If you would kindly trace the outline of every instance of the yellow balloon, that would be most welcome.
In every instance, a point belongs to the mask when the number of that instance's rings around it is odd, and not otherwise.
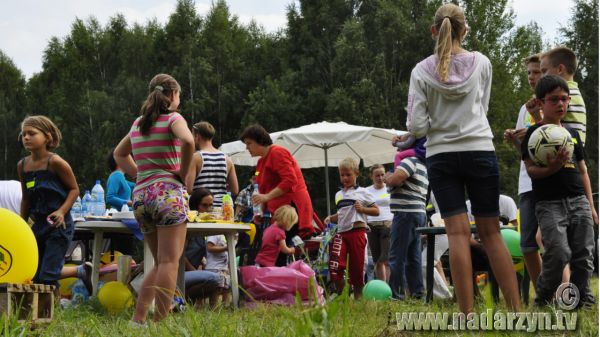
[[[59,280],[59,289],[61,297],[70,298],[72,295],[72,288],[74,284],[78,279],[77,277],[70,277],[68,278],[64,278]],[[78,265],[74,264],[66,264],[63,266],[68,267],[75,267]]]
[[[118,263],[118,257],[124,255],[119,251],[115,250],[111,255],[111,252],[109,251],[102,253],[100,261],[102,266]]]
[[[134,302],[134,298],[132,293],[128,287],[124,284],[120,282],[116,281],[112,281],[104,284],[100,289],[98,293],[98,300],[102,305],[109,313],[114,314],[118,313],[125,309],[133,306]]]
[[[250,244],[252,244],[254,240],[256,233],[256,227],[254,223],[249,223],[250,228],[248,231],[244,232],[249,235],[250,240]]]
[[[17,214],[7,209],[0,208],[0,283],[30,283],[35,275],[38,265],[38,249],[36,239],[29,225]]]

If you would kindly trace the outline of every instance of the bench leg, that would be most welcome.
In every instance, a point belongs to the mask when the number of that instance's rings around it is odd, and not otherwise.
[[[426,303],[432,302],[433,297],[433,274],[434,262],[435,240],[435,234],[427,234],[427,254],[426,277]]]

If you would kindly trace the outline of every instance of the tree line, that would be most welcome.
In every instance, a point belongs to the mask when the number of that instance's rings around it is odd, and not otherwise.
[[[53,37],[45,48],[42,69],[28,80],[7,56],[0,50],[0,124],[5,131],[0,139],[3,160],[0,169],[1,179],[16,179],[16,162],[26,154],[18,140],[19,123],[26,115],[43,114],[52,118],[62,131],[64,140],[57,152],[70,163],[82,188],[90,188],[97,178],[105,180],[109,173],[105,160],[109,152],[128,131],[147,94],[149,80],[158,72],[172,74],[182,86],[180,110],[190,125],[201,120],[210,121],[216,128],[216,144],[237,140],[242,128],[256,121],[272,132],[325,120],[388,128],[405,129],[407,91],[410,72],[417,62],[432,53],[435,43],[429,30],[434,13],[442,0],[299,0],[287,7],[287,25],[278,32],[269,33],[256,23],[242,24],[223,0],[216,1],[205,16],[198,15],[193,0],[179,0],[167,22],[128,23],[122,15],[116,13],[103,27],[95,17],[74,19],[68,36]],[[465,40],[465,48],[482,52],[490,58],[493,66],[492,92],[488,116],[494,134],[502,181],[502,193],[516,197],[518,176],[519,156],[501,137],[505,128],[514,128],[519,108],[531,95],[522,60],[526,56],[555,46],[542,41],[542,30],[535,22],[518,27],[509,0],[464,0],[455,2],[464,8],[470,30]],[[580,64],[576,77],[587,105],[588,123],[587,161],[594,191],[598,182],[598,0],[575,0],[566,25],[559,30],[560,43],[573,49],[579,57]],[[305,175],[316,209],[323,214],[325,201],[323,169],[308,169]],[[251,168],[238,168],[242,187],[250,174]],[[370,183],[365,173],[360,181],[364,186]],[[332,178],[333,191],[338,183]],[[335,177],[335,167],[329,174]]]

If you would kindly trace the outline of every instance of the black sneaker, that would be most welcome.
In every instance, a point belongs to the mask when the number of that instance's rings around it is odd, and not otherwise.
[[[534,306],[538,308],[542,308],[553,305],[554,303],[553,299],[551,298],[541,298],[538,296],[536,296],[534,300]]]
[[[92,276],[92,272],[93,266],[91,262],[84,262],[83,267],[83,274],[81,278],[81,279],[89,294],[91,296],[93,291],[93,287],[91,278]]]
[[[577,306],[578,309],[586,309],[584,310],[592,309],[596,307],[596,302],[592,294],[589,295],[583,296],[583,297],[580,301]]]

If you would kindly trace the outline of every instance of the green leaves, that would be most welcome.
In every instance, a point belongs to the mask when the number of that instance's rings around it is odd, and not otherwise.
[[[122,15],[116,14],[103,26],[94,18],[74,18],[69,35],[50,39],[43,55],[43,70],[27,82],[9,59],[0,52],[0,127],[10,131],[0,137],[0,176],[16,179],[16,162],[25,154],[17,142],[19,123],[26,114],[44,114],[55,120],[63,132],[64,140],[58,151],[71,164],[82,187],[90,187],[96,178],[105,178],[109,172],[103,161],[108,152],[128,131],[147,95],[149,80],[159,72],[171,73],[182,86],[180,110],[190,125],[203,119],[211,122],[217,130],[215,145],[237,139],[242,129],[250,123],[261,123],[271,132],[325,120],[400,129],[405,129],[408,80],[415,65],[433,52],[434,44],[430,31],[433,15],[442,0],[295,1],[288,7],[286,28],[276,33],[267,33],[257,23],[241,24],[223,0],[215,1],[206,15],[200,16],[192,0],[179,0],[165,25],[154,20],[143,23],[128,23]],[[493,64],[493,85],[488,117],[495,136],[503,181],[503,193],[516,196],[517,172],[514,151],[503,143],[502,134],[505,129],[514,127],[519,108],[531,94],[522,60],[526,55],[543,50],[540,27],[534,23],[517,27],[509,1],[457,1],[465,10],[470,28],[464,47],[487,54]],[[593,187],[597,185],[598,42],[598,0],[575,0],[570,24],[561,30],[566,45],[574,49],[579,58],[581,68],[576,77],[587,104],[589,140],[587,146]],[[323,182],[323,169],[304,171],[318,213],[324,212]],[[363,176],[361,183],[371,183]],[[331,188],[338,186],[334,178]]]
[[[18,158],[22,156],[21,147],[17,139],[20,132],[20,123],[25,116],[26,112],[26,105],[25,80],[22,73],[4,53],[0,50],[0,127],[3,131],[0,137],[0,175],[6,177],[12,177],[12,179],[17,179],[16,167]]]

